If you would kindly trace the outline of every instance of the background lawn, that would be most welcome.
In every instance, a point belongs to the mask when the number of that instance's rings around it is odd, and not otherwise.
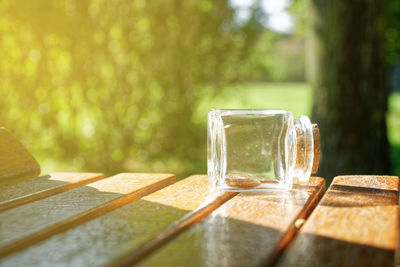
[[[296,118],[303,114],[309,116],[311,115],[312,101],[312,94],[310,86],[305,83],[239,83],[221,89],[221,92],[217,96],[211,97],[209,93],[203,96],[199,96],[200,100],[195,110],[193,117],[194,122],[202,131],[206,136],[207,118],[208,111],[214,108],[219,109],[253,109],[262,108],[274,109],[272,108],[290,110]],[[391,93],[389,100],[389,111],[387,117],[389,141],[391,145],[391,153],[393,165],[392,174],[400,175],[400,93]],[[85,169],[81,169],[71,165],[57,158],[48,157],[47,153],[35,155],[41,164],[42,169],[42,173],[56,172],[61,170],[78,171],[85,171]],[[202,161],[197,163],[195,172],[206,173],[206,167],[205,154]],[[200,150],[204,152],[206,148],[206,142],[199,144]],[[182,178],[180,174],[178,178]]]
[[[214,98],[208,97],[203,97],[196,110],[194,117],[195,122],[200,124],[206,127],[207,119],[206,113],[212,108],[221,109],[242,109],[247,108],[251,109],[264,108],[273,108],[289,110],[297,117],[303,114],[309,116],[311,115],[312,101],[312,94],[310,86],[305,83],[239,83],[222,89],[221,94]],[[387,117],[388,129],[388,136],[391,147],[391,153],[393,165],[392,173],[400,176],[400,92],[390,94],[389,103],[389,109]]]
[[[306,115],[311,115],[312,95],[309,85],[305,83],[240,83],[222,89],[221,94],[214,98],[206,97],[202,98],[195,114],[196,120],[200,120],[205,124],[207,117],[204,115],[211,109],[243,109],[247,108],[252,109],[281,109],[290,110],[297,117],[303,114]]]

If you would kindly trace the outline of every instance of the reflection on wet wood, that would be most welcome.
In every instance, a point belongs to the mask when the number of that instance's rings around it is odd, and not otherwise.
[[[40,167],[38,163],[19,140],[7,129],[3,127],[0,127],[0,183],[15,179],[22,179],[26,178],[35,177],[40,174]]]
[[[12,183],[0,184],[0,212],[24,204],[70,190],[98,180],[105,177],[100,173],[52,173],[48,175],[22,180],[18,180]]]
[[[318,206],[304,225],[299,234],[279,262],[279,266],[393,266],[395,251],[397,247],[398,229],[398,192],[399,182],[398,177],[388,176],[341,176],[335,178],[332,184]]]
[[[139,262],[172,239],[188,228],[194,225],[203,219],[213,211],[238,193],[230,192],[227,192],[215,197],[212,201],[187,214],[179,220],[175,222],[162,232],[158,235],[147,241],[141,246],[133,251],[127,253],[118,259],[112,262],[109,266],[131,266]]]
[[[123,173],[115,176],[91,183],[85,186],[66,192],[62,193],[2,212],[0,215],[1,226],[0,231],[0,257],[4,256],[33,244],[41,241],[53,235],[76,226],[84,222],[100,216],[106,213],[160,189],[174,182],[175,176],[168,174],[141,174]]]
[[[165,187],[174,182],[174,176],[166,174],[121,174],[4,211],[0,215],[0,266],[130,266],[136,263],[143,266],[298,266],[392,266],[397,245],[399,216],[398,205],[398,178],[387,176],[338,176],[320,202],[325,187],[323,179],[314,177],[307,183],[296,182],[292,190],[271,190],[261,193],[227,193],[209,196],[207,176],[194,176]]]
[[[201,222],[180,235],[162,248],[156,251],[138,265],[145,266],[257,266],[268,261],[273,262],[282,252],[296,233],[299,222],[305,218],[316,204],[323,193],[325,186],[323,179],[313,177],[309,184],[303,184],[299,186],[294,186],[293,190],[271,190],[264,193],[240,194],[234,197],[211,214]]]
[[[70,230],[56,235],[36,245],[3,259],[2,263],[6,266],[56,266],[60,265],[79,266],[101,266],[126,253],[138,248],[147,240],[163,231],[169,225],[177,221],[199,207],[208,198],[208,183],[205,175],[197,175],[180,181],[104,215],[95,219],[82,224]]]

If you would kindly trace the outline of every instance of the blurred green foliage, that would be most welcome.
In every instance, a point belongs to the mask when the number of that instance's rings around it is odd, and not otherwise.
[[[260,35],[259,41],[254,46],[251,52],[250,52],[248,60],[244,63],[246,67],[241,73],[241,81],[246,81],[250,80],[274,82],[305,82],[305,40],[304,36],[280,34],[269,31],[263,31]]]
[[[241,69],[241,65],[262,28],[253,21],[241,26],[237,25],[233,19],[233,11],[227,1],[193,0],[184,1],[176,0],[163,1],[89,0],[8,1],[2,0],[0,4],[0,49],[2,56],[0,63],[0,98],[2,102],[0,109],[1,124],[13,130],[27,145],[43,164],[61,161],[61,166],[71,169],[103,171],[108,174],[125,171],[168,171],[182,174],[198,170],[204,171],[205,137],[204,129],[193,123],[192,116],[199,95],[216,92],[218,87],[236,79]]]
[[[259,41],[255,44],[246,63],[249,67],[244,70],[244,81],[252,80],[274,82],[305,82],[306,78],[306,65],[305,61],[306,53],[306,43],[309,11],[308,10],[310,4],[309,1],[299,0],[294,0],[290,6],[289,10],[296,23],[294,31],[289,34],[280,34],[272,31],[264,30],[260,35]]]
[[[158,172],[173,172],[182,177],[191,173],[206,173],[206,112],[211,108],[279,108],[290,109],[297,115],[310,112],[311,92],[304,83],[291,84],[237,83],[243,81],[304,81],[304,57],[308,1],[295,0],[290,8],[296,19],[296,31],[292,34],[278,34],[265,29],[259,22],[263,14],[258,5],[262,1],[254,1],[251,18],[243,24],[235,20],[235,11],[226,0],[167,0],[163,1],[93,0],[0,0],[0,124],[10,129],[25,143],[41,164],[43,171],[97,171],[111,174],[125,171]],[[397,56],[399,20],[392,19],[388,32],[390,58]],[[398,121],[392,116],[388,119],[395,125]],[[399,5],[392,1],[396,7],[399,12]]]
[[[389,66],[400,62],[400,1],[396,0],[387,0],[386,3],[386,43],[387,55]]]

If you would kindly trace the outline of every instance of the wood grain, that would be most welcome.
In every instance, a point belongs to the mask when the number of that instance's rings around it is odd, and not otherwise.
[[[37,177],[40,173],[40,167],[38,163],[19,140],[7,129],[3,127],[0,127],[0,182],[3,181],[17,178],[21,179],[24,178]]]
[[[325,188],[324,179],[312,177],[308,184],[294,185],[293,190],[273,190],[260,194],[239,194],[227,202],[202,221],[185,232],[140,263],[139,266],[256,266],[273,263],[294,236],[301,224],[302,220],[306,218],[321,197]]]
[[[91,183],[105,177],[102,173],[52,173],[51,174],[39,177],[32,178],[21,181],[17,181],[10,183],[0,184],[0,212],[21,205],[53,195],[73,189],[89,183]]]
[[[398,177],[388,176],[340,176],[335,178],[322,200],[305,224],[301,231],[287,251],[279,262],[279,266],[393,266],[395,251],[397,247],[398,231],[398,192],[399,182]]]
[[[104,265],[126,253],[139,248],[144,242],[154,236],[158,236],[168,226],[178,221],[186,215],[190,214],[208,200],[208,184],[206,176],[193,176],[178,182],[95,219],[87,222],[65,232],[56,235],[38,244],[3,259],[0,264],[6,266],[100,266]]]
[[[69,229],[89,220],[93,219],[162,188],[174,182],[176,178],[170,174],[143,174],[123,173],[87,185],[67,192],[62,193],[18,207],[0,213],[0,257],[2,257],[45,239],[53,235]]]

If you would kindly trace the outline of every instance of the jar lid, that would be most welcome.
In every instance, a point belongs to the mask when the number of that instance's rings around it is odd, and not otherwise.
[[[319,128],[317,124],[312,124],[313,135],[313,139],[314,153],[313,158],[312,173],[314,174],[318,171],[320,159],[320,135]]]

